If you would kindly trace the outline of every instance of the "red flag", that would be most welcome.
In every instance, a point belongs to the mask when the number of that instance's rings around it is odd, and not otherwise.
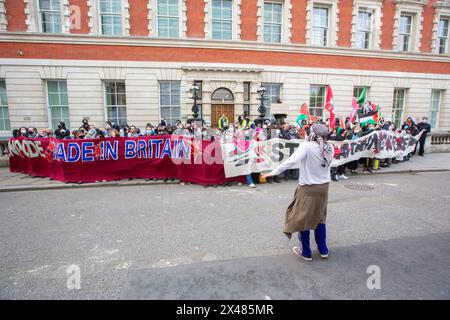
[[[352,112],[350,116],[350,122],[354,123],[353,122],[354,120],[358,110],[359,106],[357,102],[357,100],[354,96],[352,99]]]
[[[327,86],[326,100],[325,109],[330,112],[330,128],[334,128],[336,123],[336,119],[334,109],[334,103],[332,90],[330,85]]]
[[[309,109],[307,104],[305,103],[303,103],[300,109],[300,114],[307,115],[309,118],[310,114]]]

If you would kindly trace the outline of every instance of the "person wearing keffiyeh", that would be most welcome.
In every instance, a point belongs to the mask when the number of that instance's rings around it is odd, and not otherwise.
[[[290,240],[293,232],[298,232],[298,237],[300,241],[302,249],[298,247],[293,247],[294,253],[299,256],[308,261],[312,260],[312,253],[310,247],[310,230],[314,230],[315,238],[320,255],[323,259],[328,257],[328,248],[326,244],[326,227],[325,225],[327,213],[328,193],[330,178],[330,166],[333,159],[334,151],[333,147],[328,142],[330,132],[327,126],[323,124],[315,124],[311,126],[305,142],[301,143],[295,152],[285,161],[272,171],[264,175],[265,178],[279,174],[288,169],[299,168],[299,184],[294,194],[294,198],[286,211],[284,232]]]

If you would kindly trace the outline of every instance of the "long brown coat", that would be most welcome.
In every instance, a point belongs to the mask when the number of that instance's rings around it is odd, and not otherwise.
[[[292,201],[286,211],[284,232],[290,240],[292,233],[315,229],[319,223],[326,223],[329,183],[323,184],[298,186],[296,190]]]

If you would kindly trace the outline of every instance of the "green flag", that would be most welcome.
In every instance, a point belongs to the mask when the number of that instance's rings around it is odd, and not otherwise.
[[[367,100],[366,91],[366,87],[365,85],[357,101],[358,104],[365,104]]]

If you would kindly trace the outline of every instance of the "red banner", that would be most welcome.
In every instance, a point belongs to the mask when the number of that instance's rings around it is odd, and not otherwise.
[[[220,142],[201,141],[177,136],[166,136],[126,138],[90,139],[81,140],[75,139],[60,140],[51,138],[35,139],[20,138],[10,139],[8,146],[10,153],[10,170],[14,172],[25,173],[35,176],[43,176],[66,182],[88,182],[116,180],[133,178],[154,179],[168,179],[173,178],[202,185],[213,184],[222,184],[229,181],[245,181],[244,177],[230,178],[225,178]]]

